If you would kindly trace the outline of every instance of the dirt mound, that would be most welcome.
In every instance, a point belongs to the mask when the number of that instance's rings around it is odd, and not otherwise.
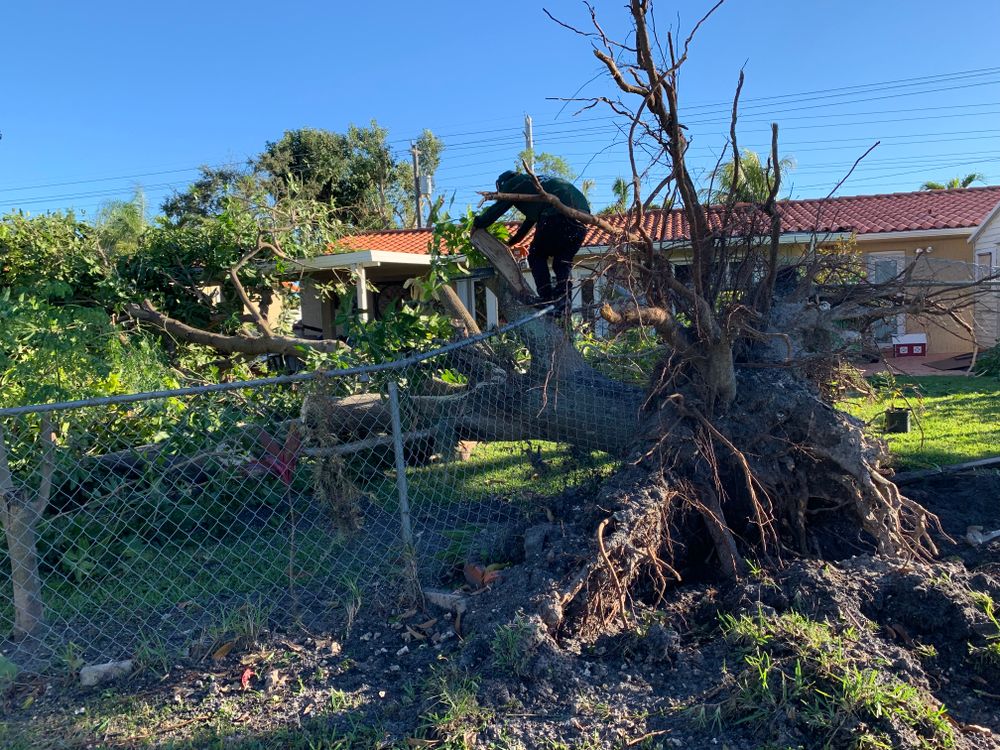
[[[992,572],[1000,542],[977,548],[963,542],[965,527],[973,521],[994,528],[997,506],[967,500],[990,495],[995,477],[965,477],[959,493],[952,478],[948,493],[933,485],[922,489],[923,500],[940,514],[952,539],[938,538],[945,560],[931,564],[891,565],[868,554],[831,562],[799,559],[776,571],[759,568],[747,581],[722,587],[710,582],[680,585],[659,609],[634,601],[635,619],[605,623],[604,634],[594,638],[553,629],[545,613],[557,581],[576,566],[590,545],[584,530],[595,526],[572,496],[551,505],[555,517],[524,529],[524,556],[489,593],[475,599],[465,622],[471,633],[459,661],[463,669],[480,677],[482,694],[496,712],[512,704],[528,714],[550,716],[557,706],[569,711],[560,741],[585,742],[595,725],[580,718],[590,710],[599,712],[601,742],[660,737],[698,746],[720,741],[729,746],[876,747],[995,747],[1000,731],[996,685],[1000,667],[999,579]],[[537,721],[503,722],[503,736],[521,735],[526,747],[539,742]],[[690,570],[695,579],[707,571]],[[513,639],[519,646],[498,646]]]
[[[270,632],[255,642],[241,640],[226,653],[193,653],[186,660],[158,662],[146,654],[143,673],[110,689],[83,691],[54,678],[24,678],[7,694],[5,747],[49,747],[56,738],[62,747],[203,747],[216,743],[229,748],[308,747],[661,748],[681,747],[1000,748],[1000,625],[998,621],[1000,540],[975,548],[961,539],[968,524],[997,529],[999,508],[979,498],[994,492],[996,476],[934,481],[911,491],[940,515],[955,544],[941,538],[942,560],[931,564],[891,565],[867,553],[834,561],[792,560],[779,567],[761,566],[739,584],[719,584],[707,568],[686,570],[657,607],[639,599],[630,602],[633,617],[606,622],[599,634],[565,632],[545,620],[549,592],[590,553],[595,519],[585,512],[588,490],[576,490],[542,504],[533,517],[494,536],[492,545],[474,542],[485,563],[506,563],[498,581],[474,591],[457,569],[441,581],[443,588],[463,589],[457,610],[376,607],[368,602],[392,600],[387,594],[355,600],[324,633]]]

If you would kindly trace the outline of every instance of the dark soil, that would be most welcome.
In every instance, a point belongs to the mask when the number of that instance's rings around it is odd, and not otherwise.
[[[976,548],[965,540],[968,526],[1000,529],[1000,475],[995,472],[935,479],[905,489],[939,516],[950,539],[940,538],[940,560],[932,564],[891,565],[864,553],[864,540],[843,539],[835,561],[789,559],[736,585],[718,585],[705,570],[670,593],[658,608],[634,601],[635,617],[627,624],[612,621],[595,641],[547,630],[525,594],[555,581],[587,554],[581,496],[572,492],[553,500],[535,519],[496,535],[491,557],[511,563],[488,588],[473,591],[456,572],[440,582],[443,589],[463,589],[465,612],[461,615],[434,607],[379,607],[374,603],[400,600],[394,589],[365,592],[356,616],[322,632],[272,631],[255,643],[237,642],[228,654],[195,653],[181,663],[147,664],[137,675],[108,689],[83,690],[70,677],[21,677],[5,698],[6,742],[9,747],[389,747],[598,748],[927,747],[1000,748],[1000,661],[989,655],[1000,631],[988,612],[987,597],[1000,604],[1000,539]],[[922,705],[947,708],[947,736],[890,711],[881,716],[836,705],[825,728],[808,723],[809,706],[825,705],[819,681],[805,699],[747,702],[754,679],[746,657],[763,650],[791,670],[800,652],[778,635],[754,648],[723,630],[724,613],[756,624],[813,621],[848,645],[820,644],[814,654],[830,653],[836,669],[870,671],[880,687],[912,686]]]

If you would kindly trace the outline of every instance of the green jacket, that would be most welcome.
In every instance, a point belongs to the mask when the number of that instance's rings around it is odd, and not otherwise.
[[[533,225],[544,216],[554,216],[560,213],[557,208],[545,202],[531,201],[497,201],[488,207],[474,219],[475,228],[485,228],[494,223],[513,206],[517,208],[526,218],[525,223]],[[558,198],[564,205],[589,213],[591,209],[587,200],[581,191],[568,181],[560,178],[541,176],[539,179],[546,192]],[[516,173],[497,182],[497,192],[530,195],[538,194],[531,177],[525,174]]]

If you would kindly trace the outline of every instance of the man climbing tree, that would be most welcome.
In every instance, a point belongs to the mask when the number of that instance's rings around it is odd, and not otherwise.
[[[571,300],[570,271],[574,257],[582,245],[586,232],[586,226],[549,203],[517,199],[518,195],[538,197],[539,193],[531,176],[506,170],[497,180],[498,200],[476,217],[473,224],[476,229],[483,229],[494,223],[513,206],[525,215],[525,219],[510,241],[511,246],[522,240],[534,226],[535,231],[528,253],[528,262],[541,303],[556,303],[560,310]],[[545,193],[556,196],[562,204],[586,213],[590,213],[590,206],[584,194],[566,179],[548,176],[538,178]],[[548,266],[552,258],[552,271],[556,274],[554,287]]]

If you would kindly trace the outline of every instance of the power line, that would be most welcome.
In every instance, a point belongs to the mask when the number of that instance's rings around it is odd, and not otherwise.
[[[834,106],[841,106],[902,96],[915,96],[959,89],[1000,84],[1000,80],[974,81],[1000,72],[1000,67],[946,73],[747,99],[743,109],[758,109],[768,106],[800,105],[768,113],[773,114]],[[542,145],[569,143],[607,143],[607,139],[588,140],[579,136],[608,132],[606,125],[587,127],[578,126],[617,119],[610,115],[577,121],[575,126],[566,127],[569,123],[540,123],[536,125]],[[512,127],[456,133],[442,137],[461,137],[511,132],[510,136],[475,139],[446,145],[446,153],[462,152],[480,154],[506,150],[520,141],[519,127]],[[0,194],[51,187],[62,187],[195,171],[198,166],[174,170],[158,170],[111,177],[74,180],[26,186],[0,188]],[[32,196],[16,201],[26,205],[49,201],[122,194],[123,189],[110,192],[75,193],[52,196]],[[904,118],[891,118],[883,120],[850,122],[827,122],[796,126],[800,128],[843,127],[904,122]],[[950,107],[933,106],[920,109],[902,109],[857,113],[839,113],[839,118],[943,109]],[[807,102],[871,93],[877,90],[884,92],[882,96],[811,105]],[[849,141],[865,141],[869,139],[856,138],[815,141],[784,142],[785,146],[821,143],[828,149],[830,143]],[[691,112],[731,106],[730,101],[716,104],[695,105],[684,111]],[[957,116],[977,116],[997,113],[991,111],[967,115],[957,114],[934,116],[925,114],[921,119],[944,119]],[[442,167],[439,173],[467,170],[477,165],[462,164]],[[703,126],[729,120],[725,117],[693,121],[691,125]],[[956,105],[949,109],[986,107],[995,103],[987,102],[979,104]],[[970,81],[974,82],[942,88],[928,88],[947,82]],[[896,145],[931,143],[940,141],[923,139],[914,141],[899,141]],[[751,118],[739,120],[743,123],[765,122]],[[812,119],[813,114],[784,119]],[[161,183],[166,189],[183,183]],[[884,136],[883,141],[892,138],[906,138],[911,136]],[[915,89],[890,94],[885,91]],[[240,162],[227,162],[219,166],[233,165]],[[974,139],[958,138],[957,141]]]
[[[758,103],[773,102],[777,100],[799,97],[815,97],[819,95],[876,88],[895,87],[900,84],[914,86],[920,83],[936,84],[946,80],[988,75],[1000,73],[1000,67],[991,67],[906,78],[860,84],[850,86],[749,98],[743,100],[743,104],[753,108]],[[464,137],[470,135],[491,135],[495,133],[520,130],[520,126],[513,126],[509,128],[503,128],[440,134],[440,138]],[[694,112],[698,110],[711,110],[731,107],[732,101],[722,101],[708,104],[692,105],[683,109],[684,113]],[[616,114],[589,118],[581,122],[604,121],[619,118]],[[537,123],[535,129],[543,129],[559,125],[558,123]],[[395,139],[389,142],[396,143],[409,142],[412,138]]]
[[[880,86],[894,84],[898,86],[914,86],[928,82],[938,83],[944,80],[960,79],[991,74],[1000,70],[1000,68],[984,68],[974,70],[917,77],[880,83],[861,84],[833,89],[823,89],[804,93],[809,94],[824,93],[829,94],[836,93],[841,97],[846,92],[853,92],[861,90],[870,90]],[[23,189],[34,189],[40,187],[54,187],[102,181],[111,181],[117,179],[127,179],[171,173],[177,173],[197,170],[198,166],[174,170],[162,170],[155,172],[146,172],[120,176],[71,181],[32,186],[0,188],[0,192],[11,192]],[[564,135],[570,137],[583,133],[603,131],[603,127],[582,128],[574,127],[567,129],[560,124],[539,124],[538,129],[558,127],[562,129],[548,131],[549,141],[558,142],[550,136]],[[483,143],[497,144],[497,138],[487,140],[483,139],[461,142],[445,146],[447,150],[452,152]],[[801,94],[782,94],[746,100],[751,102],[777,101],[803,95]],[[467,132],[455,135],[485,134],[519,130],[516,128]],[[606,116],[576,122],[583,124],[596,121],[605,122],[615,116]],[[913,95],[936,92],[943,89],[933,89],[906,93],[904,95]],[[985,103],[970,105],[956,105],[951,109],[963,107],[989,106]],[[689,124],[712,124],[722,121],[713,119]],[[1000,84],[1000,81],[988,81],[970,85],[991,85]],[[519,133],[505,140],[516,143],[521,138]],[[811,127],[831,127],[835,125],[823,123]],[[889,110],[884,113],[916,111],[912,110]],[[762,122],[765,120],[751,120],[743,119],[742,122]],[[228,162],[220,166],[236,165],[240,162]],[[941,106],[922,109],[940,109],[949,108]],[[782,111],[798,111],[800,107]],[[882,112],[867,112],[863,114],[879,114]],[[701,109],[716,105],[701,105]],[[797,119],[806,119],[812,116],[807,115]],[[893,120],[874,121],[888,123]],[[854,113],[844,113],[846,117]],[[871,101],[870,98],[859,101]],[[689,111],[700,107],[691,107]],[[844,104],[857,102],[840,102]],[[947,90],[952,90],[956,87],[951,87]],[[881,100],[887,97],[877,97]]]
[[[101,182],[114,181],[152,176],[159,176],[167,174],[174,174],[200,170],[203,166],[207,166],[211,169],[221,169],[243,163],[241,162],[228,162],[228,163],[155,171],[108,177],[93,178],[77,180],[15,187],[8,187],[0,188],[0,193],[22,190],[26,190],[68,186]]]

